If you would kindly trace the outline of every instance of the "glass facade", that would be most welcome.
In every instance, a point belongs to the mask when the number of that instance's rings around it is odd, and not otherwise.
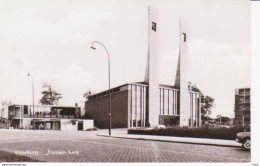
[[[194,92],[189,92],[189,111],[190,109],[189,114],[189,126],[192,127],[199,127],[200,125],[200,115],[201,117],[200,112],[201,112],[200,109],[200,93]]]
[[[239,89],[236,89],[235,94],[235,124],[248,125],[250,125],[250,114],[251,110],[250,107],[251,107],[250,102],[250,88],[243,88]]]
[[[39,105],[35,105],[33,110],[33,106],[31,105],[11,105],[8,107],[8,111],[9,119],[11,119],[15,117],[18,118],[22,117],[27,118],[70,118],[68,119],[79,118],[80,116],[80,107],[63,107],[59,106]]]
[[[180,95],[179,89],[176,89],[168,87],[162,87],[162,85],[159,89],[159,107],[160,111],[158,116],[159,118],[159,124],[167,126],[175,126],[180,124]],[[147,105],[147,91],[148,87],[146,85],[138,84],[131,84],[127,86],[130,93],[130,108],[129,127],[149,127],[148,121],[148,117],[149,111],[146,109]],[[188,108],[189,110],[188,114],[189,124],[190,127],[200,127],[200,115],[201,117],[200,110],[200,93],[191,91],[189,91],[189,98],[186,100],[189,100],[189,104]]]
[[[160,108],[159,123],[161,125],[170,126],[174,126],[179,125],[179,113],[180,115],[179,106],[179,91],[178,89],[170,88],[166,88],[160,87],[159,99],[160,104]]]
[[[160,115],[179,115],[179,110],[178,112],[179,107],[178,102],[179,101],[178,96],[179,90],[175,89],[172,89],[160,88],[160,97],[159,95],[160,103]]]
[[[147,86],[134,84],[136,85],[129,85],[130,95],[131,95],[130,102],[130,127],[144,127],[147,120],[146,117],[146,96]]]

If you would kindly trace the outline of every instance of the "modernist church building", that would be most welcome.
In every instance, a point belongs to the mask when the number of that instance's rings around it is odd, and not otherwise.
[[[145,76],[144,81],[129,83],[110,89],[111,97],[111,106],[112,128],[148,127],[157,125],[174,126],[180,126],[199,127],[201,124],[201,109],[200,105],[201,101],[199,92],[192,91],[192,87],[188,86],[187,75],[188,72],[186,68],[186,45],[187,35],[180,24],[180,44],[179,57],[175,81],[175,85],[167,85],[159,84],[158,79],[158,53],[157,32],[160,30],[157,24],[157,11],[154,9],[149,7],[149,37],[148,56]],[[85,103],[85,107],[86,113],[94,119],[94,125],[99,128],[108,128],[109,124],[109,91],[107,90],[88,97],[88,99]]]

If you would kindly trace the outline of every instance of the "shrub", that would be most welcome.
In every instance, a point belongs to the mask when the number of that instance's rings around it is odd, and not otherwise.
[[[251,129],[240,126],[236,126],[234,127],[229,128],[221,127],[202,127],[198,128],[180,127],[174,127],[163,129],[162,128],[158,129],[145,129],[147,128],[139,129],[128,129],[128,134],[136,134],[151,135],[170,136],[189,137],[205,138],[220,139],[224,139],[233,140],[236,138],[236,134],[239,132],[245,131],[246,128],[248,132]]]

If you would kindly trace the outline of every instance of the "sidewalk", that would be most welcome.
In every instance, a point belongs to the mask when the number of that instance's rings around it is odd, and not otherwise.
[[[158,141],[168,142],[181,143],[195,144],[208,145],[220,146],[233,147],[241,147],[241,144],[236,142],[235,140],[228,140],[214,139],[200,138],[182,137],[164,136],[145,135],[131,134],[127,134],[127,131],[125,130],[119,130],[113,129],[111,132],[111,136],[109,136],[107,132],[97,133],[97,136],[110,137],[116,138],[131,139],[145,140]]]

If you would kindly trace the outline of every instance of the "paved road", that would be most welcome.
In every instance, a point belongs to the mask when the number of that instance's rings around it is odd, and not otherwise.
[[[36,160],[54,162],[250,162],[250,152],[246,151],[241,148],[199,145],[152,141],[123,139],[117,138],[112,138],[96,136],[98,132],[68,131],[30,131],[8,130],[0,130],[0,151],[6,151],[14,154],[19,153],[22,155]]]

